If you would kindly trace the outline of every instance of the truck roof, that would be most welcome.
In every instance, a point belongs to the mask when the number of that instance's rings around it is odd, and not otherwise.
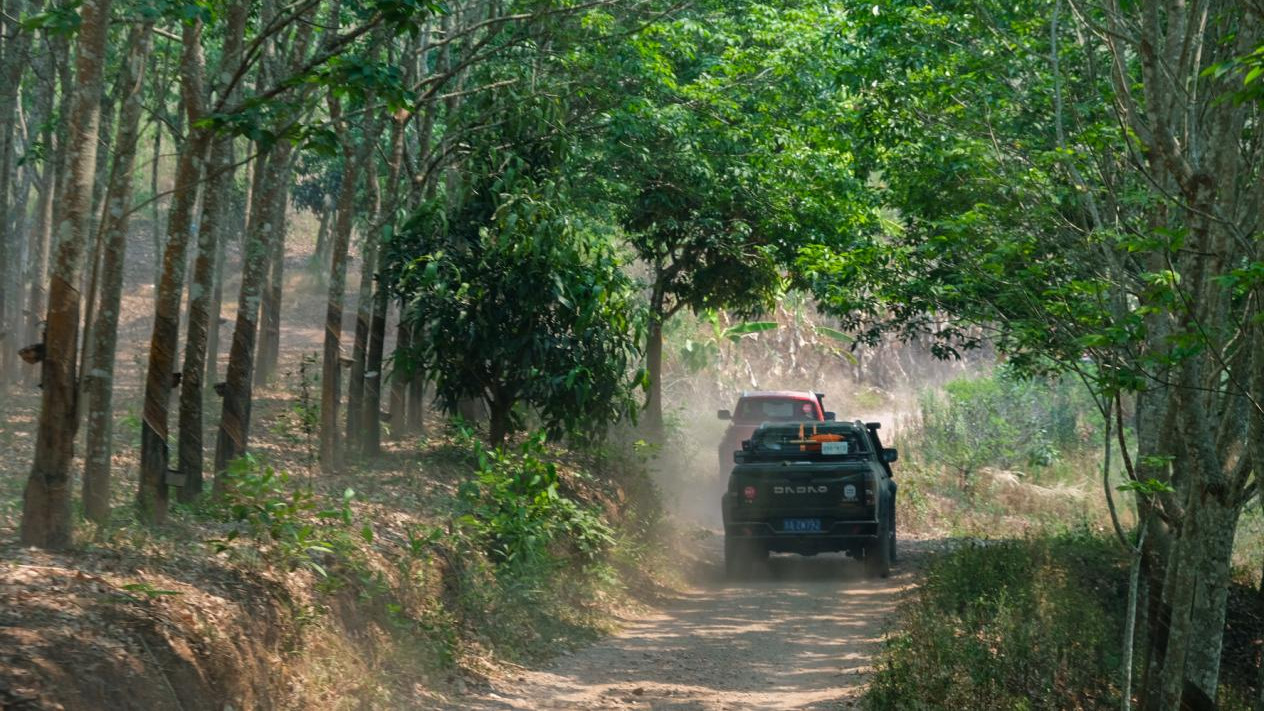
[[[742,398],[787,398],[807,400],[816,400],[823,397],[823,393],[817,393],[810,391],[776,390],[764,390],[760,391],[743,391],[740,396]]]

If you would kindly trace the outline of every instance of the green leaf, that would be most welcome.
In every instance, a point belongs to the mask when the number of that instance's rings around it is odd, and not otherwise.
[[[854,338],[836,329],[819,325],[814,327],[817,333],[831,339],[841,342],[850,344],[855,342]]]
[[[733,325],[724,330],[722,336],[734,342],[738,342],[743,336],[777,329],[780,325],[776,322],[766,321],[764,322],[745,322]]]

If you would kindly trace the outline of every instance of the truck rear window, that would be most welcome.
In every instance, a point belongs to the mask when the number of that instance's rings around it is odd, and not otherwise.
[[[819,425],[786,425],[762,427],[754,433],[750,441],[750,451],[762,454],[787,453],[800,453],[829,456],[864,454],[868,451],[864,438],[859,432],[847,425],[824,423]]]
[[[735,419],[742,421],[758,423],[772,421],[818,420],[817,407],[809,401],[792,399],[762,398],[751,398],[739,401],[735,415]]]

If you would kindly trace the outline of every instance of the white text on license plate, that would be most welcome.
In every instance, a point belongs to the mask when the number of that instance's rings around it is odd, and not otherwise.
[[[783,520],[783,531],[790,532],[819,532],[821,529],[821,520],[816,518],[806,519],[793,518]]]

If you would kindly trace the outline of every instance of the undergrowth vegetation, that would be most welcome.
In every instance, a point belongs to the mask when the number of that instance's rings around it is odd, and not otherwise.
[[[937,708],[1006,709],[1067,709],[1108,707],[1117,701],[1118,691],[1112,684],[1121,662],[1118,651],[1122,631],[1126,574],[1122,551],[1110,541],[1091,535],[1069,534],[1060,536],[967,545],[946,554],[929,568],[923,585],[901,607],[892,634],[880,658],[867,701],[873,711]]]
[[[365,463],[353,478],[296,476],[254,456],[236,461],[224,477],[222,495],[194,506],[174,505],[171,524],[158,533],[121,514],[107,527],[81,529],[82,545],[126,560],[126,583],[117,594],[163,607],[171,620],[242,619],[223,629],[203,624],[171,631],[214,658],[240,658],[239,634],[247,628],[260,644],[254,653],[280,691],[266,705],[278,708],[428,708],[505,661],[527,663],[574,648],[609,631],[612,612],[635,601],[635,592],[656,591],[670,572],[659,554],[665,521],[660,499],[637,447],[619,442],[562,447],[535,433],[506,448],[488,449],[472,432],[455,425],[386,460]],[[238,599],[222,579],[266,579],[265,594]],[[204,693],[237,699],[238,689],[208,687]],[[221,590],[217,596],[193,595],[195,590]]]
[[[899,426],[898,441],[902,455],[899,477],[903,526],[926,533],[997,537],[1085,528],[1103,530],[1110,525],[1100,485],[1103,419],[1079,383],[1072,380],[1048,381],[1016,378],[1002,368],[992,374],[949,381],[940,391],[926,391],[918,397],[916,410]]]
[[[1128,587],[1128,555],[1112,532],[1102,480],[1104,422],[1078,382],[1016,379],[1002,368],[992,374],[949,382],[939,391],[921,393],[915,413],[899,427],[901,522],[903,529],[950,539],[951,550],[931,561],[923,582],[901,605],[865,702],[874,710],[950,708],[991,709],[1080,709],[1118,707]],[[1231,593],[1231,618],[1254,630],[1250,608],[1264,550],[1258,512],[1247,511],[1237,545],[1238,584]],[[1251,663],[1236,672],[1232,659],[1253,659],[1252,632],[1226,636],[1222,708],[1249,708]],[[1123,479],[1113,471],[1109,483],[1125,529],[1136,520],[1131,495],[1115,490]]]
[[[1018,379],[1002,369],[991,374],[955,380],[918,396],[916,412],[900,427],[899,444],[905,457],[899,474],[903,526],[925,533],[967,540],[931,563],[924,583],[902,603],[866,700],[871,709],[971,708],[976,709],[1061,709],[1106,707],[1117,701],[1127,564],[1123,548],[1106,534],[1110,525],[1100,486],[1103,427],[1102,418],[1077,382]]]

